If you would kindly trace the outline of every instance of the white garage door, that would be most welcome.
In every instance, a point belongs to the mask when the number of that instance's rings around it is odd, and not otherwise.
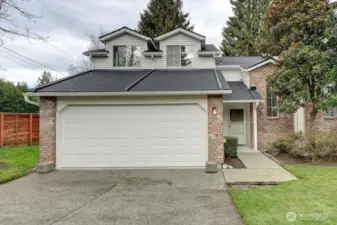
[[[61,113],[59,126],[61,130],[58,133],[57,168],[121,167],[195,167],[204,166],[207,159],[207,113],[197,104],[185,105],[152,105],[118,106],[69,106]]]

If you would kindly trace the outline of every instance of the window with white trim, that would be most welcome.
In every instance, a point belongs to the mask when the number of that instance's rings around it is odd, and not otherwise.
[[[167,67],[181,67],[188,66],[192,65],[194,58],[194,46],[178,45],[169,45],[171,46],[167,46]]]
[[[337,117],[337,108],[332,108],[334,109],[331,109],[327,111],[325,116],[328,117]]]
[[[277,104],[277,96],[273,93],[271,91],[269,86],[267,84],[267,117],[273,118],[278,117]]]
[[[123,46],[113,46],[113,66],[116,67],[139,67],[140,65],[140,61],[141,55],[140,48],[139,46],[131,45],[125,45]]]

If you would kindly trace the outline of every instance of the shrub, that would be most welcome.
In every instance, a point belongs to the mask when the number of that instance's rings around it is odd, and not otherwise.
[[[282,137],[276,139],[272,144],[271,148],[269,148],[269,152],[271,152],[276,155],[277,155],[280,153],[289,153],[294,147],[295,142],[301,135],[301,133],[290,133]]]
[[[281,138],[277,139],[274,143],[273,141],[273,148],[277,149],[280,153],[288,153],[292,148],[293,147],[291,141],[289,139],[285,138]]]
[[[237,157],[238,138],[237,137],[227,136],[226,136],[224,137],[225,141],[224,145],[225,153],[225,157]]]
[[[303,134],[295,139],[293,148],[290,152],[291,155],[299,157],[309,158],[313,161],[320,157],[325,157],[330,156],[328,157],[336,156],[337,152],[337,137],[336,133],[332,132],[308,132],[310,133]]]

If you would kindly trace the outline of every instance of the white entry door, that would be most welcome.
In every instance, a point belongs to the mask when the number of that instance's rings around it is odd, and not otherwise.
[[[229,112],[229,135],[231,136],[238,137],[238,141],[239,145],[243,145],[246,144],[245,127],[245,120],[244,109],[230,109]]]

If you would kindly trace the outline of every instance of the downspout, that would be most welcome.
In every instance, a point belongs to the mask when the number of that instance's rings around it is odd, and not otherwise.
[[[151,53],[152,64],[152,68],[154,71],[155,67],[155,59],[153,53]]]
[[[39,107],[40,106],[39,103],[35,102],[36,101],[31,101],[28,97],[27,95],[23,94],[25,102],[27,102],[29,104]]]

